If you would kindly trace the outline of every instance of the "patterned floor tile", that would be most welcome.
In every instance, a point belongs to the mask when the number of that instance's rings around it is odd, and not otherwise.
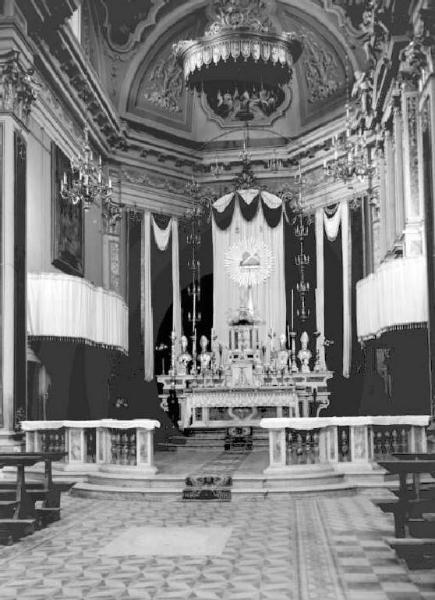
[[[220,504],[198,503],[79,499],[65,496],[62,520],[13,546],[0,548],[0,599],[5,600],[133,600],[418,600],[435,600],[435,573],[430,572],[419,578],[410,573],[383,539],[392,535],[393,523],[389,516],[383,513],[366,497],[346,497],[274,498],[258,501],[238,499]],[[208,528],[210,533],[229,528],[230,532],[220,556],[188,556],[181,554],[170,556],[124,554],[120,556],[107,556],[98,553],[128,531],[138,531],[142,528],[181,528],[187,532],[189,527]]]

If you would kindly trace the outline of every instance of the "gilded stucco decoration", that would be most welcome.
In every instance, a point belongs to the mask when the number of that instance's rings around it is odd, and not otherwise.
[[[170,112],[182,112],[182,98],[184,90],[182,69],[177,63],[175,56],[171,53],[161,59],[154,65],[145,79],[146,83],[143,98],[147,101],[155,105],[162,110]]]
[[[340,75],[340,68],[336,54],[319,41],[319,37],[312,32],[302,26],[299,31],[304,37],[304,45],[305,49],[301,58],[302,64],[302,72],[307,88],[307,100],[311,105],[325,100],[337,93],[341,87],[342,81]]]

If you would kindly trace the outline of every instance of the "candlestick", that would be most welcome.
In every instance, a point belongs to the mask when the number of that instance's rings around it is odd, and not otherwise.
[[[294,331],[294,291],[292,287],[291,292],[291,331]]]
[[[291,340],[291,372],[294,373],[298,372],[298,369],[296,361],[296,340],[295,342],[296,337],[296,333],[294,332],[290,332]]]

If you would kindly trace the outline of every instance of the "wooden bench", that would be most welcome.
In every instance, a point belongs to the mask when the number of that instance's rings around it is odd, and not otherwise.
[[[391,474],[398,475],[400,480],[397,503],[392,503],[391,507],[395,520],[395,537],[402,538],[406,537],[406,525],[410,514],[414,511],[419,509],[423,512],[429,512],[431,509],[430,498],[425,498],[421,491],[420,478],[421,474],[435,472],[435,459],[421,459],[417,457],[413,457],[412,459],[406,458],[395,459],[386,461],[381,461],[377,464],[386,469]],[[408,486],[408,475],[412,474],[413,482],[411,487]]]
[[[410,568],[435,568],[435,488],[432,484],[421,486],[421,474],[435,473],[435,455],[429,455],[404,453],[396,455],[393,460],[381,461],[377,463],[391,474],[399,476],[399,490],[394,492],[399,498],[395,501],[381,501],[376,504],[385,512],[392,512],[394,517],[396,541],[389,543],[396,551],[400,557],[404,558]],[[412,475],[412,483],[408,484],[408,475]]]
[[[60,518],[60,491],[53,485],[51,462],[59,460],[66,454],[62,452],[34,453],[24,453],[0,454],[0,468],[7,466],[16,468],[16,480],[14,488],[10,482],[4,482],[0,491],[0,543],[10,543],[23,536],[33,532],[37,528],[45,525]],[[33,465],[39,462],[45,462],[44,481],[42,486],[33,487],[26,485],[25,476],[25,468]],[[34,505],[39,501],[43,502],[41,508]]]

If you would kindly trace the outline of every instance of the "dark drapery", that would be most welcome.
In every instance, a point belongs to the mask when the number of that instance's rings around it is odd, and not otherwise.
[[[276,208],[270,208],[261,196],[261,192],[259,191],[256,197],[249,203],[245,202],[242,196],[236,192],[226,208],[223,212],[219,212],[213,207],[213,215],[216,225],[222,230],[227,229],[231,224],[235,207],[235,203],[238,202],[242,217],[247,221],[253,220],[257,214],[261,201],[261,205],[265,219],[268,225],[273,228],[278,226],[280,223],[283,209],[281,204]]]

